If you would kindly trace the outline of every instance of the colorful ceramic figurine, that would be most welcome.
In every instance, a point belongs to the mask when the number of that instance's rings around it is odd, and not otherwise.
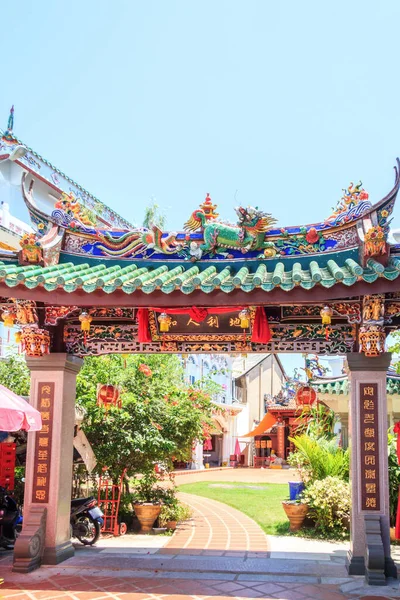
[[[32,233],[27,233],[23,235],[20,241],[21,250],[19,256],[21,264],[38,264],[43,262],[43,253],[41,245],[39,240],[36,234]]]
[[[216,221],[207,222],[204,210],[200,209],[193,212],[191,216],[184,226],[184,230],[193,232],[201,229],[203,232],[204,243],[199,247],[202,253],[218,254],[225,253],[227,249],[239,249],[243,253],[254,250],[274,249],[274,243],[265,241],[265,234],[276,221],[271,215],[255,208],[249,207],[246,209],[242,207],[235,208],[238,218],[237,226],[229,225]]]

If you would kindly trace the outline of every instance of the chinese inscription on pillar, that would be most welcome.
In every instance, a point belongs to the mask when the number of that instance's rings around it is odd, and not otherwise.
[[[54,398],[54,382],[46,383],[38,382],[38,410],[40,411],[42,420],[42,429],[36,433],[35,447],[34,476],[32,498],[32,503],[47,503],[49,494],[50,474],[53,418]]]
[[[360,383],[360,421],[361,465],[361,493],[362,505],[361,509],[365,511],[380,510],[379,473],[378,434],[378,386],[376,383],[372,384]]]
[[[277,456],[284,459],[285,455],[285,426],[282,424],[277,426]]]

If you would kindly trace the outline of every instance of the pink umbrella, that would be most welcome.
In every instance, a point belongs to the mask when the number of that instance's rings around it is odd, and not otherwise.
[[[40,431],[42,427],[42,422],[40,412],[27,403],[24,399],[14,393],[0,384],[0,431],[11,432],[22,430],[33,431]]]
[[[238,439],[236,439],[235,449],[234,453],[236,456],[240,456],[241,455],[241,451],[240,444]]]

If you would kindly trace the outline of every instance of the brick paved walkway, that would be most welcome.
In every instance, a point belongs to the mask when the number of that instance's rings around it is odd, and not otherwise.
[[[398,586],[387,588],[363,588],[363,578],[349,578],[343,565],[315,560],[279,560],[269,558],[267,537],[253,521],[238,511],[212,500],[182,494],[182,498],[192,506],[195,512],[193,521],[182,526],[166,546],[146,555],[138,555],[136,547],[129,543],[129,538],[118,538],[118,546],[108,546],[106,541],[97,548],[78,547],[75,557],[55,567],[44,567],[28,575],[11,573],[11,555],[0,552],[0,574],[6,581],[0,588],[0,597],[12,600],[215,600],[254,598],[288,600],[333,600],[386,598],[400,598]]]
[[[267,537],[258,524],[238,510],[216,501],[187,494],[181,493],[179,498],[193,509],[193,519],[179,527],[176,533],[167,546],[159,551],[160,554],[224,556],[247,557],[255,556],[269,558]]]
[[[399,595],[394,589],[372,588],[361,591],[359,581],[343,584],[354,587],[343,593],[338,584],[318,584],[297,581],[293,578],[275,576],[269,580],[265,580],[242,576],[228,581],[222,577],[211,579],[207,573],[201,578],[190,575],[186,578],[177,575],[170,577],[154,572],[151,577],[138,577],[134,574],[105,572],[42,568],[40,574],[36,572],[23,578],[19,576],[18,581],[9,581],[0,588],[2,598],[16,600],[174,600],[215,600],[255,598],[283,600],[378,600],[378,598],[398,599]]]

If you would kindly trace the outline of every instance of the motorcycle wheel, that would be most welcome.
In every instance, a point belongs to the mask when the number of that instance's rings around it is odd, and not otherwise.
[[[94,545],[98,540],[100,536],[101,531],[101,527],[98,521],[93,520],[90,516],[84,516],[77,519],[73,527],[74,536],[84,545]]]

